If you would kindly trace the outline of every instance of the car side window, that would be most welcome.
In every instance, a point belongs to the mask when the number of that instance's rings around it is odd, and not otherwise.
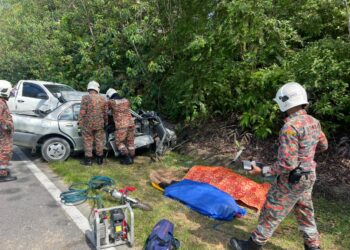
[[[25,82],[24,84],[23,82],[22,96],[27,97],[41,99],[47,99],[47,97],[48,97],[46,93],[41,87],[31,83]]]
[[[75,104],[73,107],[73,118],[76,122],[78,120],[80,111],[80,104]]]
[[[74,120],[73,114],[73,110],[72,107],[70,107],[66,109],[60,114],[59,119],[60,120],[66,120],[70,121]]]

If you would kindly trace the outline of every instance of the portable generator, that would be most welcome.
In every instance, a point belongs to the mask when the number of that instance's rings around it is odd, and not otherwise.
[[[106,208],[95,209],[92,216],[91,225],[93,232],[95,240],[95,246],[97,250],[113,247],[121,245],[126,244],[132,247],[134,243],[134,216],[133,211],[130,205],[127,203],[124,205],[114,207]]]

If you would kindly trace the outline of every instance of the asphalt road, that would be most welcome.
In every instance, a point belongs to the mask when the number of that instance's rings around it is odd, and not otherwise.
[[[21,159],[21,154],[15,146],[11,169],[13,175],[17,176],[17,181],[7,182],[0,183],[0,249],[12,250],[31,249],[75,249],[73,250],[94,249],[86,238],[84,234],[62,208],[60,204],[55,200],[27,166],[28,164]],[[31,157],[28,151],[24,151],[29,159],[34,161],[36,166],[61,190],[67,189],[57,176],[48,169],[46,164],[41,162],[40,159]],[[87,214],[87,208],[82,207],[83,214]]]

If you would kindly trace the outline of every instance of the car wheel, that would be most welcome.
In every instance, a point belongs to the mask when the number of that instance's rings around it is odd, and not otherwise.
[[[44,142],[41,148],[42,157],[43,157],[45,161],[49,162],[54,161],[63,161],[67,159],[69,157],[71,150],[69,143],[64,139],[58,137],[54,137],[49,139]]]

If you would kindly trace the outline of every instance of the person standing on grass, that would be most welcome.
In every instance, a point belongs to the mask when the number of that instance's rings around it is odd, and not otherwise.
[[[79,120],[78,124],[81,129],[84,145],[85,159],[81,163],[82,165],[91,166],[92,162],[93,154],[92,155],[93,148],[93,144],[95,141],[97,161],[98,166],[103,164],[103,153],[105,137],[104,128],[108,121],[107,109],[108,111],[107,103],[104,97],[99,95],[100,89],[100,85],[96,81],[92,81],[88,83],[87,89],[90,94],[83,96],[81,103],[80,111]]]
[[[288,116],[285,119],[285,123],[280,132],[279,139],[278,160],[274,165],[261,168],[254,165],[250,174],[255,175],[262,174],[266,176],[276,175],[277,177],[269,191],[258,221],[258,226],[247,241],[231,238],[229,244],[229,249],[240,250],[254,250],[261,249],[267,242],[284,218],[290,213],[293,208],[299,224],[299,229],[303,234],[305,250],[315,250],[320,249],[320,238],[314,218],[314,209],[312,199],[312,191],[316,178],[316,164],[314,160],[315,151],[321,152],[327,150],[328,146],[328,142],[321,128],[320,122],[311,116],[307,114],[304,108],[308,103],[307,94],[304,88],[299,84],[294,82],[290,82],[281,87],[278,91],[274,99],[282,112],[286,112]]]
[[[0,80],[0,181],[7,181],[14,180],[17,178],[10,175],[10,170],[7,168],[12,157],[13,149],[13,137],[14,127],[12,117],[10,113],[9,109],[7,105],[7,101],[10,96],[11,90],[12,90],[12,86],[10,82],[4,80]]]
[[[115,141],[116,145],[122,156],[121,163],[127,165],[133,164],[133,160],[135,153],[134,139],[135,137],[135,127],[134,120],[130,112],[130,104],[128,100],[120,96],[115,89],[111,88],[107,90],[106,95],[108,99],[108,107],[112,112],[113,118],[115,125]]]

